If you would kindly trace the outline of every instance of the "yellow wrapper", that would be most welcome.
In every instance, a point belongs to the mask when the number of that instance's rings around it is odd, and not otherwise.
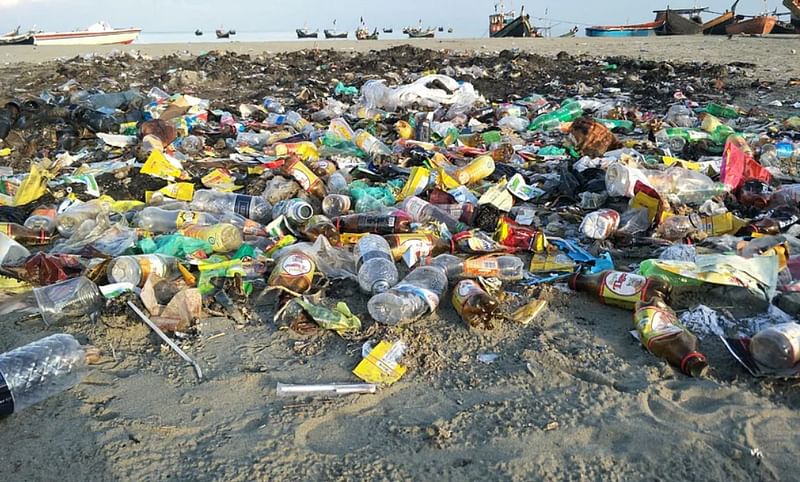
[[[409,197],[419,195],[426,189],[430,179],[430,171],[422,166],[417,166],[412,168],[408,180],[399,194],[396,200],[401,201]]]
[[[358,377],[366,382],[371,383],[390,385],[400,379],[405,373],[407,369],[396,361],[400,356],[406,346],[401,342],[390,342],[382,341],[370,351],[370,352],[356,367],[352,372]]]
[[[149,203],[154,193],[157,192],[162,194],[170,198],[188,202],[192,200],[195,188],[193,184],[184,182],[180,183],[176,183],[170,184],[156,191],[145,191],[145,202]]]
[[[164,154],[157,150],[153,150],[142,168],[140,172],[146,174],[171,181],[182,177],[183,171],[174,165],[166,158]]]

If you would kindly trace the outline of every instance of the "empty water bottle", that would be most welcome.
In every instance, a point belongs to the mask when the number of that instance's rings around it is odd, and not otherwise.
[[[228,193],[211,190],[197,190],[194,195],[191,206],[197,210],[215,213],[235,212],[240,215],[263,224],[269,222],[272,218],[272,207],[267,201],[260,197],[232,193]]]
[[[135,222],[140,229],[156,233],[167,233],[172,232],[181,227],[187,225],[213,225],[219,223],[218,217],[212,214],[203,212],[180,210],[167,210],[155,207],[146,207],[135,216]]]
[[[272,210],[272,214],[273,218],[277,218],[282,215],[291,223],[297,225],[303,224],[313,216],[313,207],[307,202],[298,198],[293,198],[276,203]]]
[[[44,205],[36,208],[24,222],[24,227],[35,230],[42,230],[50,234],[51,234],[55,231],[57,223],[56,207],[52,205]]]
[[[416,196],[411,196],[403,201],[398,208],[410,214],[414,221],[424,223],[435,221],[444,224],[451,233],[455,234],[469,229],[465,224],[458,221],[436,205],[428,202]]]
[[[87,370],[87,365],[96,360],[96,350],[81,346],[75,338],[67,334],[55,334],[0,355],[0,416],[8,416],[73,387],[79,383]]]
[[[373,234],[368,234],[358,240],[353,254],[357,260],[356,267],[359,283],[362,290],[367,293],[379,294],[385,292],[398,282],[398,272],[392,257],[389,244],[383,237]]]
[[[329,194],[323,199],[322,206],[323,213],[327,216],[332,217],[336,217],[348,213],[350,210],[352,202],[349,196],[338,194]]]
[[[280,114],[284,114],[285,110],[284,106],[277,100],[271,97],[265,97],[263,101],[263,106],[270,112]]]
[[[416,268],[398,284],[386,292],[373,296],[368,303],[368,310],[373,319],[380,323],[392,325],[414,321],[419,319],[429,312],[435,311],[439,304],[440,298],[448,287],[448,280],[444,268],[435,259],[433,264]]]

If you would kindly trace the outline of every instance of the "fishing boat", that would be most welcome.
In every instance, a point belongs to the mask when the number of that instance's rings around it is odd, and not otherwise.
[[[227,30],[227,31],[220,28],[215,31],[215,32],[217,39],[228,39],[232,36],[236,35],[236,31],[234,30]]]
[[[454,31],[453,27],[449,27],[447,30],[448,35],[449,34],[452,34]]]
[[[646,23],[631,25],[607,26],[596,26],[585,28],[587,37],[641,37],[654,36],[659,28],[662,28],[665,22],[663,20]]]
[[[377,40],[379,36],[378,30],[376,29],[370,34],[367,28],[362,27],[356,30],[355,34],[357,40]]]
[[[90,26],[86,30],[69,32],[46,32],[34,34],[34,44],[38,46],[90,45],[105,45],[122,44],[126,45],[135,41],[141,32],[139,28],[116,29],[112,28],[105,22],[100,22]]]
[[[18,27],[13,31],[9,32],[0,36],[0,45],[32,45],[34,42],[34,31],[29,31],[24,33],[20,33],[20,27]]]
[[[504,6],[501,2],[500,4],[495,5],[495,13],[489,16],[489,34],[491,38],[522,37],[542,37],[541,33],[533,25],[530,21],[530,16],[524,13],[524,7],[520,10],[520,15],[516,16],[514,11],[506,11]]]
[[[772,34],[796,34],[800,33],[800,27],[789,22],[783,21],[779,19],[776,23],[771,33]]]
[[[579,28],[580,27],[576,26],[574,27],[568,31],[560,35],[559,34],[559,38],[574,38],[579,30]]]
[[[306,28],[301,28],[303,29],[296,29],[296,34],[299,39],[310,38],[318,38],[318,30],[312,31]]]
[[[198,28],[195,32],[195,36],[201,36],[203,35],[203,31],[199,29]]]
[[[390,28],[384,28],[382,29],[383,33],[389,34],[393,33],[393,28],[389,27]]]
[[[702,34],[703,28],[702,13],[708,10],[707,6],[702,8],[677,9],[655,10],[653,11],[656,15],[655,21],[664,21],[663,26],[655,32],[658,35],[697,35]]]
[[[703,29],[702,31],[704,35],[723,35],[727,33],[725,31],[727,26],[735,22],[736,18],[735,13],[739,0],[736,0],[730,8],[715,18],[703,24]]]
[[[737,21],[731,24],[726,27],[726,33],[729,35],[743,34],[748,35],[767,35],[772,32],[778,20],[777,16],[769,15],[759,15],[754,17],[741,16],[737,16]]]
[[[326,29],[325,28],[324,33],[326,39],[344,39],[348,37],[348,32],[340,32],[334,29]]]
[[[404,29],[404,33],[405,33],[411,38],[435,38],[435,28],[429,28],[425,29],[419,28],[413,27],[415,28],[410,28]]]
[[[800,26],[800,0],[784,0],[783,5],[790,11],[791,15],[791,23],[796,26]]]

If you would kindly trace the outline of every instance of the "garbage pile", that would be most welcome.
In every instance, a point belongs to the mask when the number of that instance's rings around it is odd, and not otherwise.
[[[511,323],[531,324],[547,306],[545,300],[508,294],[550,284],[582,292],[618,309],[644,347],[689,376],[702,376],[715,361],[707,359],[692,328],[713,326],[707,334],[721,335],[735,357],[755,375],[797,376],[800,328],[795,322],[800,266],[791,252],[800,244],[800,142],[800,117],[776,117],[703,98],[715,84],[691,76],[682,87],[662,81],[646,86],[644,76],[675,79],[675,68],[667,64],[635,65],[622,75],[618,63],[586,61],[572,72],[603,72],[606,86],[539,79],[539,90],[505,91],[518,80],[515,64],[532,60],[504,51],[490,69],[479,56],[468,69],[459,57],[433,71],[390,72],[385,60],[359,79],[350,72],[334,82],[307,81],[313,88],[265,90],[229,106],[193,90],[221,75],[178,72],[179,81],[104,92],[72,79],[0,108],[0,156],[7,158],[0,191],[0,288],[16,293],[2,305],[3,319],[38,316],[50,327],[121,311],[134,322],[143,321],[203,377],[201,368],[178,344],[197,335],[198,321],[219,312],[241,324],[274,323],[302,333],[328,329],[342,336],[369,330],[378,335],[364,344],[362,360],[353,368],[354,379],[323,385],[278,384],[278,394],[371,393],[405,375],[402,359],[408,345],[392,327],[413,324],[452,306],[470,330],[488,330]],[[0,414],[9,414],[77,383],[79,370],[98,356],[68,335],[55,335],[0,356],[0,375],[12,397],[0,398]],[[743,324],[720,325],[708,316],[679,317],[670,306],[680,293],[703,292],[712,287],[729,287],[734,296],[761,299],[772,313],[756,332],[736,331]],[[356,287],[368,300],[366,313],[354,313],[340,286]],[[274,312],[260,312],[252,301],[266,295],[278,298]],[[211,53],[193,60],[200,66],[235,61]],[[389,59],[417,54],[396,48],[382,55]],[[336,71],[334,61],[316,69]],[[507,73],[510,81],[491,88]]]

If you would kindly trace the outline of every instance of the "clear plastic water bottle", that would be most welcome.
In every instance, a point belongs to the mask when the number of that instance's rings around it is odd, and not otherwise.
[[[272,113],[283,114],[285,111],[285,109],[281,102],[271,97],[265,97],[263,101],[263,105],[268,111]]]
[[[399,206],[400,209],[410,214],[414,221],[424,223],[434,221],[444,224],[453,235],[468,229],[466,225],[462,223],[437,206],[426,201],[416,196],[411,196],[403,201]]]
[[[287,116],[282,114],[274,113],[269,113],[263,124],[268,127],[278,127],[284,125],[288,123]]]
[[[298,113],[294,111],[291,111],[286,114],[286,123],[292,126],[297,132],[305,134],[310,134],[315,131],[314,125],[305,119]]]
[[[309,220],[313,215],[313,207],[307,202],[298,198],[294,198],[277,202],[272,210],[272,214],[273,218],[277,218],[283,214],[290,223],[298,225],[302,224]]]
[[[338,194],[329,194],[323,199],[322,206],[323,213],[327,216],[332,217],[340,216],[349,212],[351,208],[352,202],[349,196]]]
[[[750,351],[754,359],[763,365],[775,369],[789,369],[795,366],[800,360],[800,325],[793,322],[773,325],[759,332],[751,340]]]
[[[419,267],[415,269],[398,284],[386,292],[373,296],[368,303],[368,310],[373,319],[382,324],[391,325],[415,321],[423,317],[426,313],[435,311],[448,285],[448,279],[442,266],[435,262],[431,265]]]
[[[366,293],[378,294],[385,292],[398,282],[398,272],[392,257],[389,244],[383,237],[373,234],[369,234],[359,239],[354,250],[354,255],[357,260],[356,267],[360,287]]]
[[[328,192],[334,194],[340,194],[349,195],[350,191],[348,177],[346,174],[341,171],[337,171],[329,176],[327,184]]]
[[[88,363],[94,357],[75,338],[67,334],[55,334],[0,355],[0,416],[7,416],[13,414],[73,387],[79,383],[86,372]]]
[[[384,155],[391,154],[391,149],[380,140],[367,131],[361,129],[356,131],[355,144],[363,151],[371,156]]]
[[[55,206],[49,205],[44,205],[36,208],[24,222],[24,226],[27,228],[37,230],[42,230],[50,234],[51,234],[55,231],[57,223],[57,216]]]
[[[264,224],[268,222],[272,219],[272,207],[267,201],[260,197],[232,193],[228,193],[211,190],[197,190],[194,195],[191,205],[194,209],[215,213],[235,212],[240,215],[260,223]]]
[[[203,212],[180,210],[167,210],[155,207],[146,207],[135,216],[135,224],[141,229],[155,233],[170,233],[183,226],[188,225],[211,225],[220,223],[218,217],[212,214]]]
[[[107,204],[101,201],[94,200],[84,203],[78,204],[71,207],[57,216],[57,228],[62,237],[70,237],[85,220],[94,219],[105,209],[107,209]]]

